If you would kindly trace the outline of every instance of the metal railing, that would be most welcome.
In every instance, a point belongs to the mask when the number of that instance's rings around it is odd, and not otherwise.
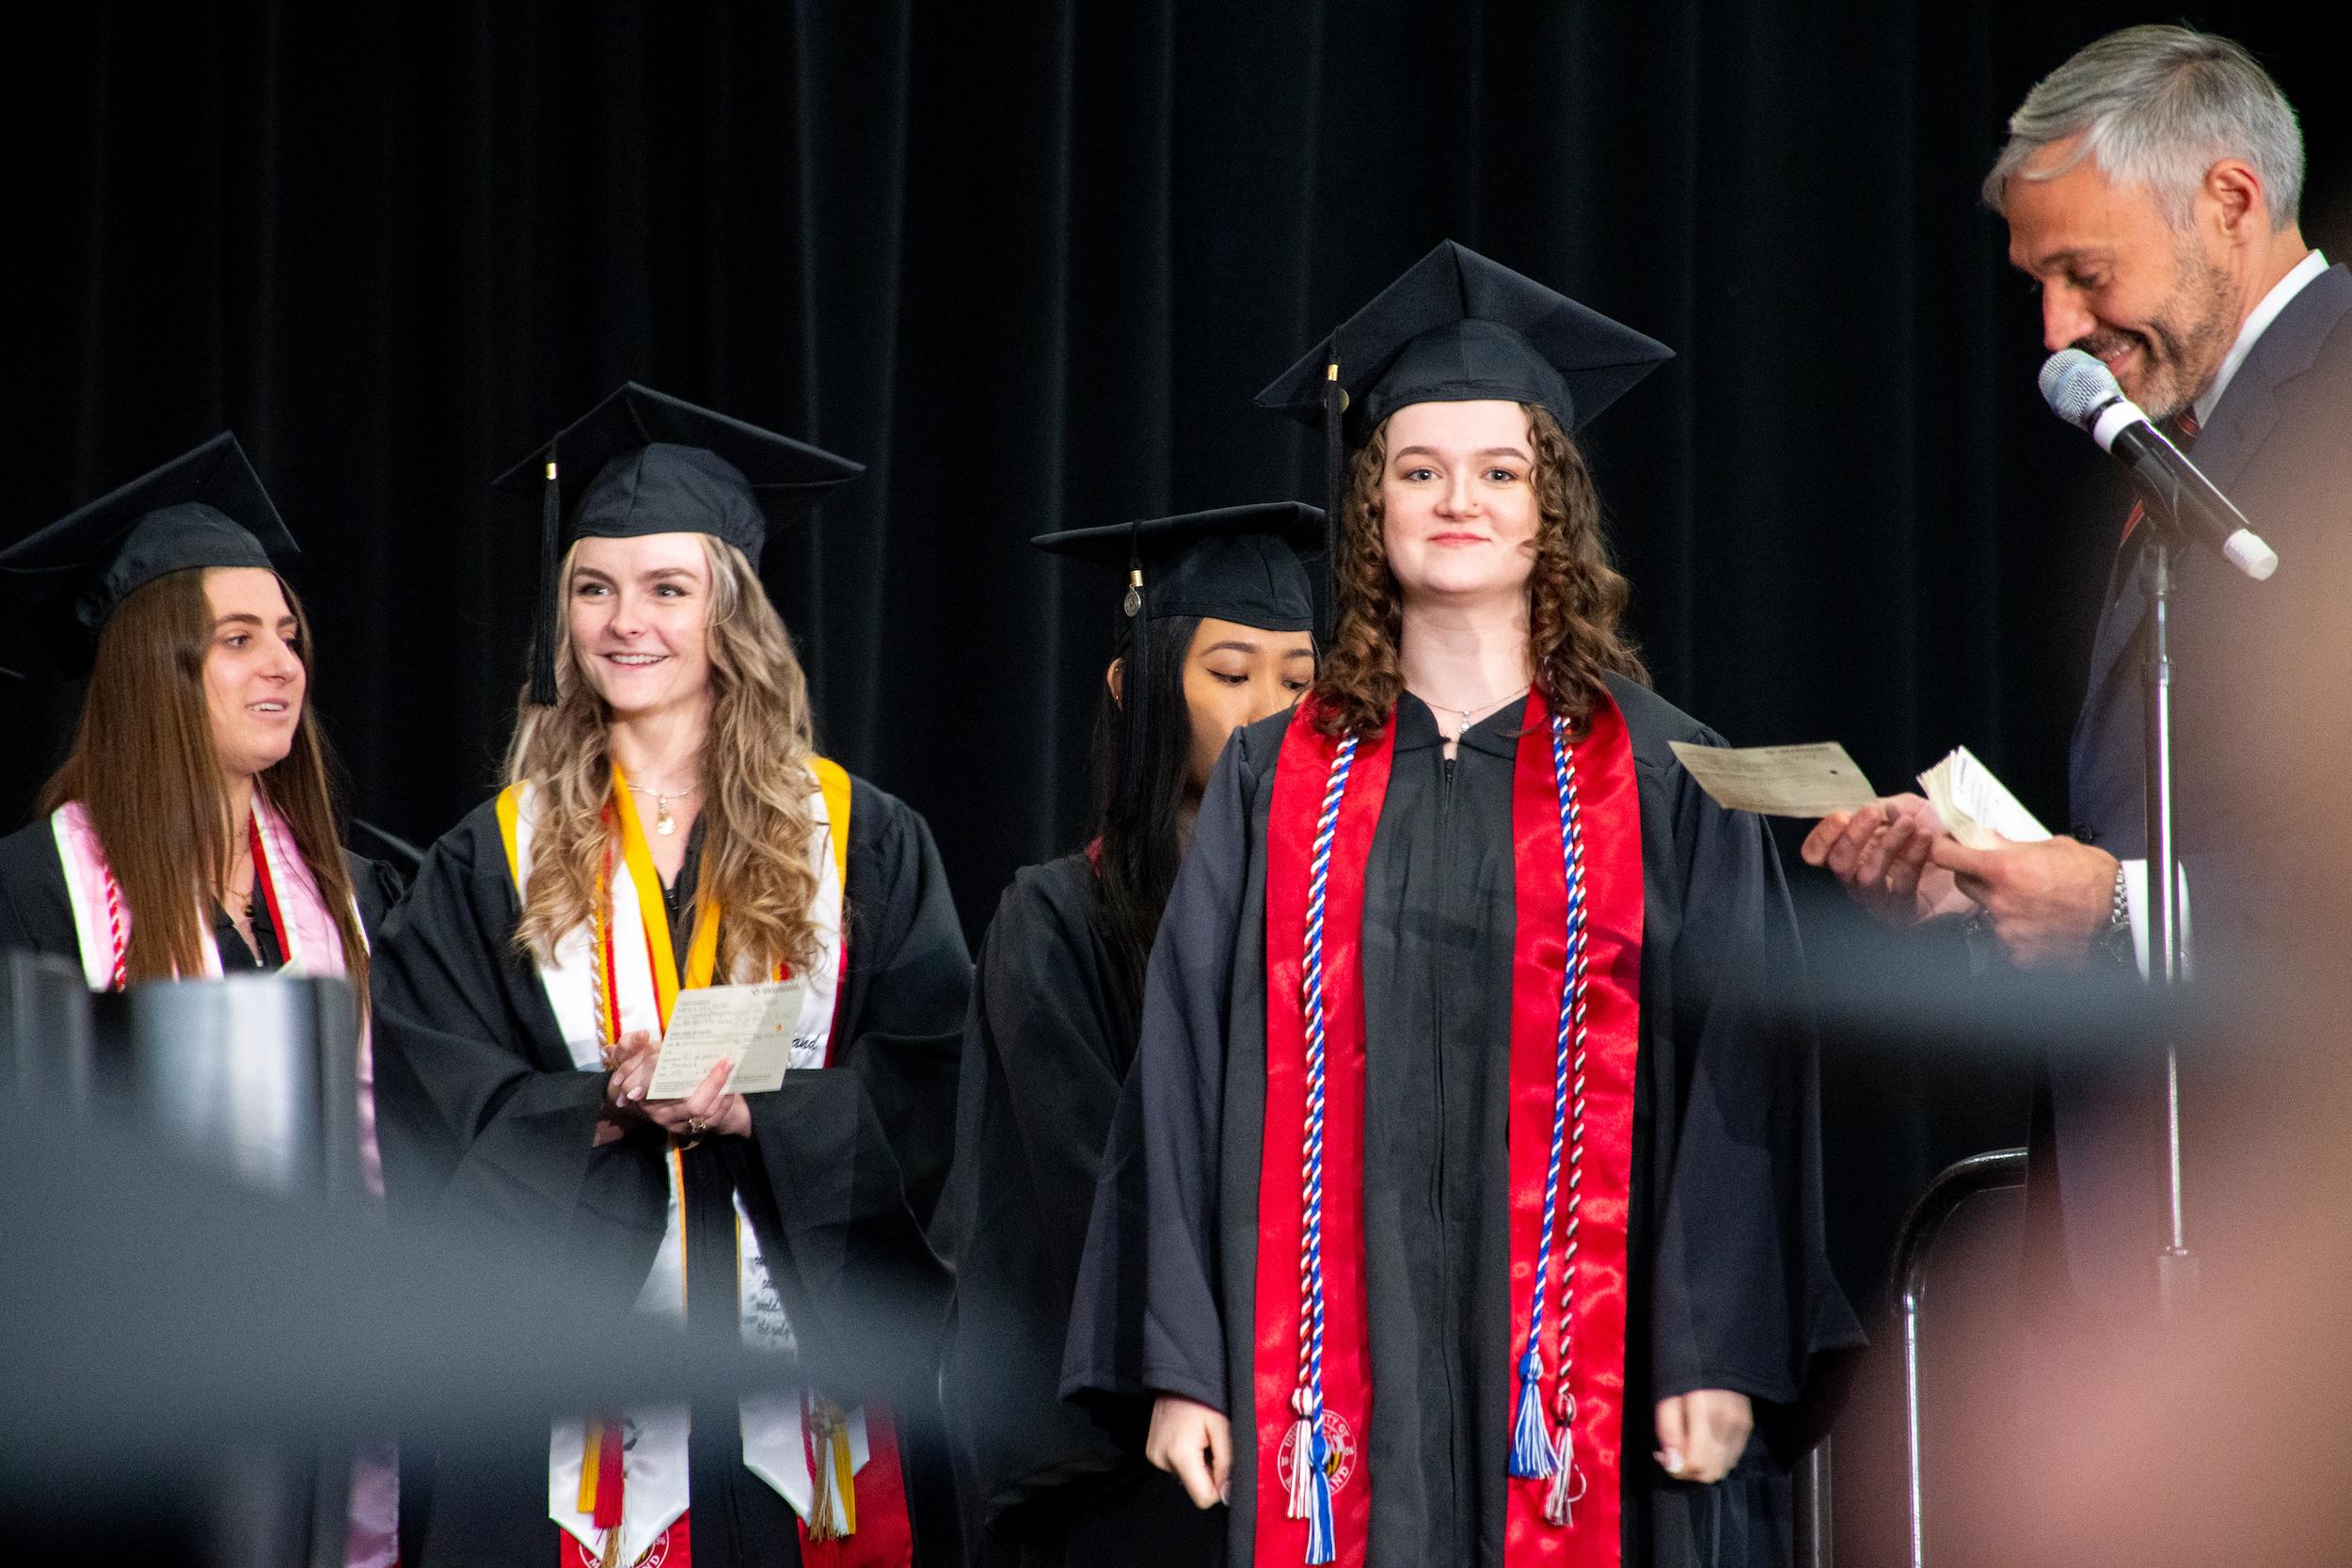
[[[1897,1301],[1901,1340],[1909,1555],[1910,1568],[1926,1568],[1920,1358],[1921,1318],[1930,1259],[1944,1224],[1966,1200],[1989,1193],[2024,1186],[2027,1156],[2024,1148],[2006,1148],[1971,1156],[1947,1167],[1933,1180],[1912,1207],[1899,1232],[1894,1254],[1892,1288]]]

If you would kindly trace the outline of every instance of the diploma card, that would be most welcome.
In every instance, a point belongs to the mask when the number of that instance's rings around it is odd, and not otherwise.
[[[646,1094],[647,1100],[676,1100],[691,1094],[719,1060],[730,1060],[735,1064],[726,1093],[758,1093],[780,1087],[792,1053],[794,1035],[804,1003],[804,985],[794,980],[687,990],[678,992]]]
[[[1979,759],[1961,746],[1918,777],[1922,787],[1947,831],[1962,843],[1977,849],[1992,849],[2004,841],[2014,843],[2040,842],[2052,836]]]
[[[1735,749],[1677,742],[1669,744],[1687,770],[1710,797],[1727,809],[1808,819],[1869,804],[1876,797],[1869,782],[1838,742]]]

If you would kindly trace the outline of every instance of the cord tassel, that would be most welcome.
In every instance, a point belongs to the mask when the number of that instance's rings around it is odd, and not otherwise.
[[[1573,1442],[1574,1401],[1566,1400],[1551,1477],[1543,1510],[1545,1520],[1554,1527],[1568,1528],[1573,1524],[1572,1505],[1581,1497],[1583,1489],[1575,1466]]]
[[[1332,1497],[1329,1481],[1327,1443],[1319,1423],[1302,1417],[1293,1429],[1294,1455],[1289,1517],[1305,1520],[1309,1528],[1304,1561],[1311,1566],[1332,1562],[1336,1557]]]
[[[1311,1519],[1313,1508],[1312,1481],[1310,1460],[1313,1448],[1315,1435],[1312,1424],[1303,1418],[1294,1423],[1288,1445],[1294,1456],[1288,1496],[1287,1517],[1296,1520]]]
[[[1555,1470],[1554,1444],[1543,1413],[1540,1390],[1541,1370],[1532,1350],[1523,1357],[1519,1370],[1519,1390],[1508,1473],[1518,1479],[1542,1479],[1552,1476]]]

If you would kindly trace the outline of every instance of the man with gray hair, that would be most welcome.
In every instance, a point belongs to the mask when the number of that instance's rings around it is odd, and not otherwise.
[[[2278,549],[2283,564],[2270,583],[2251,584],[2202,548],[2176,553],[2169,631],[2174,668],[2176,817],[2200,972],[2280,948],[2280,915],[2298,907],[2340,801],[2352,729],[2343,707],[2352,682],[2352,275],[2308,247],[2297,226],[2304,153],[2294,111],[2263,68],[2236,42],[2176,26],[2131,26],[2090,43],[2034,87],[2014,116],[1982,197],[2010,225],[2010,259],[2039,289],[2045,347],[2093,353]],[[1895,925],[1981,912],[2012,963],[2064,970],[2144,956],[2143,688],[2147,530],[2134,509],[2109,580],[2070,757],[2071,832],[2046,842],[1972,850],[1945,834],[1924,800],[1901,795],[1824,819],[1804,842],[1804,858],[1832,869],[1857,902]],[[2095,1271],[2105,1298],[2120,1267],[2153,1284],[2159,1227],[2153,1182],[2075,1166],[2063,1131],[2074,1117],[2117,1111],[2119,1084],[2053,1068],[2051,1082],[2076,1282]],[[2150,1073],[2119,1087],[2127,1117],[2158,1089]]]

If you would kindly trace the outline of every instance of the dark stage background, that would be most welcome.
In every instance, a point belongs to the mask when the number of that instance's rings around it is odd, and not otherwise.
[[[2121,5],[1283,3],[557,5],[458,0],[405,7],[77,5],[11,21],[5,347],[10,478],[0,538],[12,538],[227,426],[240,433],[306,549],[294,576],[320,630],[316,695],[369,819],[428,842],[488,791],[521,671],[534,516],[491,496],[486,481],[621,380],[632,377],[865,460],[869,475],[768,550],[768,579],[807,657],[827,749],[928,816],[975,936],[1015,866],[1070,847],[1082,826],[1083,754],[1119,586],[1026,549],[1035,531],[1319,490],[1311,441],[1248,400],[1324,330],[1441,237],[1454,237],[1661,338],[1681,353],[1590,434],[1657,685],[1740,744],[1841,738],[1884,789],[1965,741],[2053,825],[2063,825],[2063,751],[2120,505],[2090,446],[2041,409],[2037,309],[1975,193],[2008,114],[2031,82],[2096,34],[2150,14]],[[1900,1206],[1950,1156],[2023,1137],[2019,1068],[1839,1036],[1825,1066],[1836,1253],[1856,1297],[1872,1304]],[[2252,45],[2302,110],[2313,165],[2305,231],[2346,255],[2346,124],[2327,11],[2206,7],[2186,16]],[[12,626],[0,657],[31,673],[0,694],[0,808],[16,820],[60,746],[72,702]]]

